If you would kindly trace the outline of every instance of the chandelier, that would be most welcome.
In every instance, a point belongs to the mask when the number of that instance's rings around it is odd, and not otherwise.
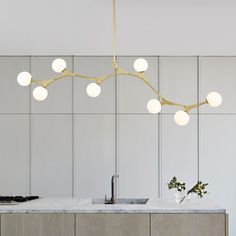
[[[117,61],[116,48],[116,0],[113,0],[113,52],[112,67],[114,68],[114,72],[110,74],[104,76],[98,77],[91,77],[89,76],[71,72],[67,67],[66,61],[60,58],[55,59],[52,63],[52,68],[55,72],[60,74],[56,77],[48,80],[35,80],[29,72],[24,71],[18,74],[17,79],[18,83],[22,86],[27,86],[31,84],[35,84],[37,85],[33,90],[33,97],[38,101],[42,101],[46,99],[48,95],[48,87],[52,84],[63,78],[67,78],[71,77],[85,79],[91,81],[88,85],[86,89],[88,96],[93,97],[97,97],[101,92],[101,87],[102,83],[109,79],[116,77],[121,75],[129,77],[134,77],[139,79],[147,85],[151,90],[154,93],[155,97],[147,102],[147,110],[152,114],[158,114],[163,106],[175,106],[181,109],[174,114],[174,120],[177,124],[181,126],[185,126],[190,121],[189,113],[191,110],[203,105],[207,104],[212,107],[216,107],[220,106],[222,102],[222,98],[220,94],[216,92],[210,92],[204,101],[195,104],[187,105],[175,102],[168,99],[159,93],[157,89],[150,83],[145,73],[148,68],[148,62],[143,58],[139,58],[135,60],[133,65],[135,72],[130,72],[120,67]]]

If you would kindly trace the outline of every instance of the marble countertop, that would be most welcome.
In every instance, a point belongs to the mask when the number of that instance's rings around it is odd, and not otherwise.
[[[212,201],[203,199],[199,200],[191,200],[190,202],[183,205],[177,205],[176,201],[167,200],[149,199],[145,205],[121,205],[119,204],[115,205],[93,204],[91,199],[65,198],[43,198],[15,205],[10,205],[0,206],[0,213],[224,213],[227,211],[223,208],[218,206]]]

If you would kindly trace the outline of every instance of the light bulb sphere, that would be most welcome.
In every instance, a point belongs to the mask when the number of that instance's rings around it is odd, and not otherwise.
[[[87,94],[91,97],[96,97],[100,95],[101,91],[101,87],[96,83],[91,83],[87,86],[86,90]]]
[[[66,68],[67,66],[65,60],[61,59],[62,58],[59,58],[55,59],[52,63],[52,68],[55,72],[59,73],[63,72]]]
[[[209,105],[209,106],[213,107],[217,107],[221,105],[222,101],[222,98],[220,94],[216,92],[210,92],[207,96],[207,102]]]
[[[148,68],[148,62],[143,58],[138,58],[140,59],[136,59],[134,62],[134,69],[138,72],[145,72]]]
[[[24,71],[24,72],[19,73],[17,77],[17,81],[19,85],[20,84],[22,86],[26,86],[30,85],[32,77],[32,75],[28,72]]]
[[[184,126],[188,124],[190,119],[189,114],[187,112],[183,111],[177,111],[174,116],[174,119],[176,123],[177,124],[181,126]]]
[[[39,87],[35,87],[33,91],[33,97],[38,101],[42,101],[46,99],[48,95],[48,90],[45,88],[41,86],[37,86]]]
[[[159,113],[161,110],[161,102],[160,104],[159,100],[155,99],[152,99],[148,101],[147,105],[147,109],[150,113],[155,114]]]

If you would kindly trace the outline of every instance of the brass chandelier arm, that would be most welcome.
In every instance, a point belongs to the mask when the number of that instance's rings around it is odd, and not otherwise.
[[[174,102],[167,99],[158,92],[152,85],[148,80],[148,79],[143,72],[139,73],[131,73],[124,70],[120,68],[117,71],[117,75],[125,75],[139,78],[140,79],[148,86],[152,89],[155,94],[159,97],[162,106],[165,105],[173,106],[182,107],[185,112],[188,112],[195,108],[199,107],[199,106],[207,104],[207,102],[206,100],[202,102],[194,104],[188,105],[186,105]]]
[[[66,70],[62,72],[63,74],[57,77],[47,80],[31,80],[32,83],[35,83],[45,88],[46,88],[53,83],[60,79],[70,77],[75,77],[90,80],[95,82],[99,84],[103,81],[110,78],[114,77],[116,74],[115,72],[111,74],[105,76],[99,77],[92,77],[76,73],[73,73],[68,70]]]
[[[187,112],[195,108],[199,107],[203,105],[208,104],[207,100],[205,100],[199,103],[195,104],[194,104],[187,106],[184,107],[185,111]]]
[[[104,76],[98,77],[92,77],[76,73],[70,72],[68,69],[64,70],[60,76],[47,80],[32,80],[32,83],[35,83],[45,88],[46,88],[53,83],[60,79],[65,78],[72,77],[85,79],[93,81],[97,83],[98,84],[100,84],[106,80],[113,78],[116,76],[123,75],[140,79],[141,80],[149,87],[151,88],[151,89],[159,98],[162,106],[166,105],[173,106],[181,107],[186,112],[188,112],[195,108],[199,107],[199,106],[207,104],[206,100],[199,103],[188,105],[177,103],[167,99],[159,93],[157,89],[148,81],[148,79],[144,73],[145,72],[133,73],[129,72],[119,67],[115,61],[115,71],[112,73]]]
[[[31,82],[39,85],[45,88],[46,88],[51,84],[60,79],[68,77],[68,75],[63,74],[59,76],[48,80],[33,80],[32,78]]]
[[[104,76],[98,77],[92,77],[84,75],[83,75],[76,73],[70,73],[70,72],[66,75],[68,76],[80,78],[94,81],[98,84],[99,84],[105,80],[115,77],[116,73],[114,72],[110,74]]]
[[[148,80],[144,73],[143,72],[137,73],[133,73],[126,71],[123,69],[119,67],[116,71],[116,74],[119,75],[124,75],[132,77],[135,77],[140,79],[153,90],[153,91],[161,100],[165,98],[152,86],[152,85]]]
[[[185,112],[187,112],[191,111],[191,110],[196,108],[202,105],[208,104],[207,100],[205,100],[199,103],[188,105],[186,105],[178,103],[173,102],[164,98],[161,103],[163,107],[165,105],[175,106],[182,107]]]

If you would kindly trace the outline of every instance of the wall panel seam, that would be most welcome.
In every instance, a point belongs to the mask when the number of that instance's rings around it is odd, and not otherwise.
[[[149,216],[149,235],[152,236],[152,217],[151,219],[152,215],[150,213]]]
[[[119,173],[119,87],[118,83],[119,83],[117,75],[115,75],[115,174],[118,175]],[[115,180],[118,181],[116,192],[116,195],[119,196],[119,178]],[[116,59],[119,60],[119,58]]]
[[[200,111],[200,107],[197,107],[197,177],[199,182],[200,174],[200,158],[199,154],[200,150],[199,151],[200,147],[200,126],[199,128],[200,124],[200,115],[199,117]],[[198,55],[197,60],[197,103],[201,102],[200,101],[200,58]]]
[[[74,217],[74,236],[78,235],[77,234],[77,225],[76,227],[77,221],[77,215],[75,212]]]
[[[32,111],[32,106],[31,89],[31,84],[29,87],[29,195],[32,195],[32,145],[33,141],[32,139],[33,137],[32,133],[33,131],[32,126],[33,122]],[[30,70],[31,75],[32,73],[32,56],[30,56],[29,64]]]
[[[161,198],[162,196],[162,115],[161,111],[158,115],[158,198]],[[162,65],[162,58],[160,57],[158,57],[158,89],[160,93],[162,93],[161,89],[162,77],[161,71]]]
[[[75,164],[75,113],[74,115],[75,107],[75,86],[74,77],[72,77],[72,197],[75,197]],[[73,73],[75,70],[75,58],[73,55],[72,60],[72,65]]]

